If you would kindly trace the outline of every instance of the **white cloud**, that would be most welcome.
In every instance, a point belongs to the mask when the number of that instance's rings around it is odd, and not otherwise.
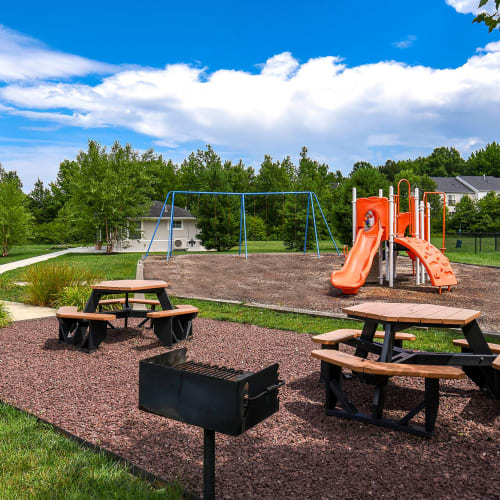
[[[8,82],[13,81],[68,77],[85,75],[93,73],[110,73],[116,70],[114,66],[91,60],[78,56],[55,51],[45,47],[38,41],[0,25],[0,81]]]
[[[408,35],[406,38],[396,42],[393,42],[393,45],[397,48],[402,49],[406,49],[412,46],[417,39],[418,38],[414,35]]]
[[[494,6],[494,2],[490,0],[486,5],[479,9],[478,7],[479,3],[479,0],[445,0],[446,4],[454,8],[457,12],[465,14],[473,13],[475,15],[480,12],[487,12],[492,13],[496,11],[496,9]]]
[[[181,151],[193,144],[212,144],[219,150],[225,150],[252,163],[261,159],[266,152],[277,156],[297,153],[304,144],[319,157],[327,159],[333,168],[349,169],[354,161],[361,159],[378,162],[390,157],[408,158],[414,154],[426,154],[438,145],[458,146],[465,153],[491,140],[498,140],[500,101],[497,83],[500,79],[500,42],[493,42],[478,51],[462,67],[445,69],[408,65],[394,61],[385,61],[348,68],[337,56],[317,57],[300,63],[289,52],[273,55],[253,73],[232,69],[222,69],[212,72],[185,64],[172,64],[160,69],[148,68],[120,69],[91,86],[80,82],[48,81],[27,82],[23,77],[0,88],[0,113],[24,117],[28,126],[39,127],[123,127],[151,138],[152,144]]]

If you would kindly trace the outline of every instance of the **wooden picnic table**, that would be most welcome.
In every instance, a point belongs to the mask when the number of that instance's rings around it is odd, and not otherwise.
[[[90,351],[97,349],[106,336],[108,326],[115,328],[109,320],[125,318],[125,328],[129,317],[144,319],[138,326],[140,326],[151,320],[153,330],[162,345],[169,347],[174,343],[189,338],[192,333],[192,321],[198,312],[198,308],[188,305],[181,305],[173,306],[166,291],[168,284],[160,280],[111,280],[91,285],[92,291],[83,312],[61,308],[57,313],[60,324],[60,340],[86,349]],[[129,294],[137,292],[156,294],[158,301],[129,299]],[[158,302],[162,310],[133,309],[130,304],[134,302],[155,306]],[[107,300],[100,301],[102,296],[109,295],[118,295],[125,294],[125,299]],[[101,305],[112,305],[116,303],[122,307],[112,311],[101,311]]]
[[[350,343],[356,347],[356,355],[365,359],[370,351],[380,356],[379,361],[384,362],[411,363],[429,365],[448,365],[462,367],[468,377],[482,389],[496,399],[500,399],[500,372],[494,369],[492,365],[497,356],[491,350],[477,321],[480,311],[428,304],[367,302],[353,306],[345,307],[342,311],[352,318],[362,320],[364,324],[361,336]],[[438,328],[460,328],[464,334],[468,344],[467,352],[455,353],[443,353],[416,351],[402,348],[394,345],[395,333],[416,326]],[[385,332],[384,340],[382,345],[373,341],[378,325],[382,325]]]

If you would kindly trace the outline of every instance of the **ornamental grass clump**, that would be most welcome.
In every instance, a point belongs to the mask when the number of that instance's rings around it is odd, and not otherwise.
[[[8,326],[11,323],[12,319],[9,312],[6,307],[1,301],[0,303],[0,328]]]
[[[83,310],[87,301],[90,296],[92,290],[90,286],[86,285],[72,285],[62,289],[56,296],[54,303],[55,307],[70,306],[77,306],[79,311]]]
[[[87,269],[67,263],[45,263],[33,265],[27,268],[23,275],[23,280],[27,282],[25,290],[25,302],[35,305],[46,306],[56,306],[58,298],[63,290],[68,287],[77,287],[85,285],[90,285],[102,279],[99,275]]]

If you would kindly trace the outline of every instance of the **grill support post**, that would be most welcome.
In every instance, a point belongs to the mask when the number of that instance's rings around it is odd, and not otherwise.
[[[204,471],[203,469],[204,480],[203,487],[204,491],[203,500],[215,500],[215,431],[206,429],[204,429]]]

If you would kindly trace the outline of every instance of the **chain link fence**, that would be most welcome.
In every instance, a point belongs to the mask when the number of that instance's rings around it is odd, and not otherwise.
[[[459,252],[469,252],[476,253],[500,251],[500,233],[450,233],[446,235],[446,247],[448,251]],[[442,235],[436,234],[431,237],[432,244],[440,249],[442,245]]]

